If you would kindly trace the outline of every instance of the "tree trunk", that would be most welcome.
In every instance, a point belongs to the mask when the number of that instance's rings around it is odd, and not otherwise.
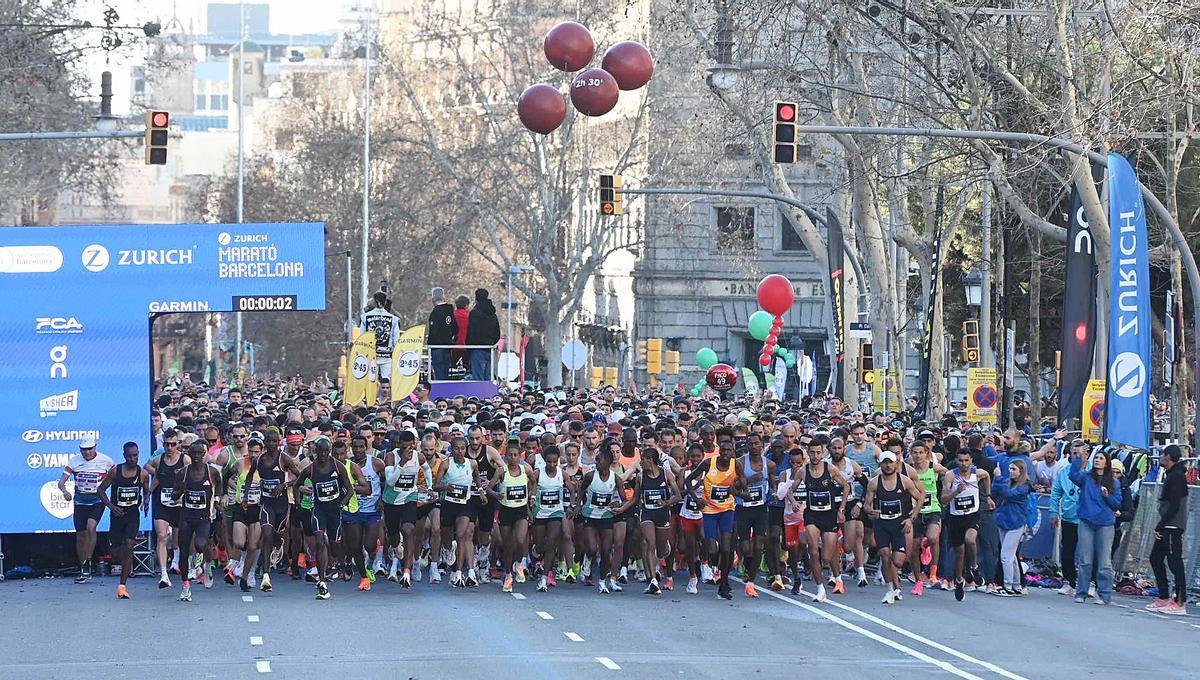
[[[1033,229],[1027,231],[1030,236],[1031,270],[1030,275],[1029,310],[1029,321],[1030,325],[1028,341],[1029,371],[1030,388],[1029,397],[1030,406],[1029,415],[1031,428],[1035,433],[1039,430],[1042,410],[1041,404],[1040,349],[1041,301],[1041,234]]]
[[[937,295],[934,301],[929,370],[930,381],[928,405],[929,420],[940,420],[943,415],[947,400],[947,390],[944,361],[945,357],[945,341],[943,308],[945,283],[944,278],[944,268],[939,266],[937,288]]]
[[[545,318],[544,349],[547,362],[545,388],[555,388],[563,385],[563,366],[561,361],[563,344],[563,329],[565,324],[559,315],[560,309],[542,309],[544,320]]]

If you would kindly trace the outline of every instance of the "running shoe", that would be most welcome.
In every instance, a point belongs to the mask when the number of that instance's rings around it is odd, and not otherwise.
[[[1165,607],[1173,601],[1169,600],[1160,598],[1145,606],[1144,609],[1150,611],[1157,611]]]
[[[513,592],[513,577],[510,573],[504,577],[502,587],[502,592],[509,593]]]
[[[668,576],[663,585],[663,590],[668,591],[673,591],[674,584],[674,580],[673,576]]]
[[[492,580],[499,579],[504,575],[499,568],[493,565],[490,569],[480,566],[479,569],[480,583],[487,583]]]
[[[420,562],[417,562],[413,568],[410,572],[412,575],[410,580],[418,582],[422,579],[422,567]]]
[[[598,592],[601,594],[609,594],[610,592],[605,579],[600,579],[598,587]]]
[[[776,591],[781,591],[785,588],[782,576],[776,575],[772,580],[770,586],[771,590]]]
[[[890,605],[896,603],[896,591],[889,587],[882,600],[882,603]]]
[[[390,567],[387,575],[386,580],[392,582],[398,582],[397,565],[394,561]]]
[[[441,573],[438,568],[436,564],[430,564],[429,581],[430,584],[440,584],[441,580]]]
[[[833,575],[832,574],[827,581],[827,585],[831,588],[837,587],[836,586],[837,579]]]
[[[551,570],[544,575],[545,580],[548,587],[556,587],[557,581],[555,574],[553,570]]]
[[[173,561],[169,568],[168,573],[176,575],[180,575],[181,571],[177,561]]]
[[[118,599],[130,599],[130,596],[125,585],[119,585],[116,592]]]
[[[1168,604],[1158,610],[1159,613],[1169,615],[1187,615],[1187,610],[1186,605],[1180,604],[1174,601],[1168,601]]]
[[[799,595],[801,588],[801,581],[797,578],[793,583],[790,591],[792,595]]]
[[[1005,588],[996,588],[993,590],[988,590],[989,594],[995,595],[1001,597],[1012,597],[1013,593]]]
[[[205,563],[202,572],[202,580],[203,584],[206,589],[211,589],[215,583],[214,578],[214,563],[210,561]]]
[[[456,570],[451,573],[450,582],[450,586],[453,588],[458,588],[465,587],[465,582],[463,579],[461,571]]]
[[[586,579],[591,577],[592,563],[590,555],[585,555],[577,570],[577,574],[582,576]]]
[[[645,591],[646,594],[656,595],[660,595],[662,591],[657,577],[652,577],[649,582]]]
[[[922,596],[924,589],[924,582],[918,581],[913,587],[911,591],[913,595],[918,596]]]
[[[412,578],[410,570],[406,569],[401,575],[399,580],[399,584],[404,588],[411,588],[412,584]]]
[[[231,585],[235,584],[236,580],[232,567],[226,566],[224,570],[224,579],[227,584]]]
[[[623,566],[619,570],[619,575],[617,578],[617,582],[623,585],[628,584],[629,580],[628,581],[627,567]]]
[[[376,579],[376,569],[366,569],[366,575],[370,582],[374,583]]]
[[[317,566],[311,566],[307,571],[305,575],[305,580],[309,582],[315,582],[319,580],[319,575]]]
[[[269,565],[278,565],[283,560],[284,554],[284,547],[281,541],[281,543],[273,548],[269,558]]]
[[[1102,598],[1098,598],[1095,602],[1095,604],[1103,606],[1107,606],[1111,604],[1111,600],[1107,600]],[[1164,611],[1159,613],[1165,613]]]
[[[578,578],[581,566],[578,562],[573,562],[567,572],[564,580],[568,583],[575,583]]]
[[[833,593],[838,594],[845,594],[845,589],[843,581],[840,575],[834,579],[834,584],[832,590]]]
[[[476,573],[474,569],[469,569],[467,574],[464,580],[464,585],[468,588],[473,588],[478,587],[479,583]]]
[[[1097,591],[1095,584],[1091,584],[1089,588],[1087,597],[1095,599],[1099,597]]]
[[[264,592],[271,592],[273,588],[272,587],[271,581],[268,573],[264,573],[262,578],[261,589]]]
[[[547,576],[543,574],[542,576],[539,576],[537,587],[538,592],[548,592],[548,581]],[[550,578],[554,577],[551,573]]]
[[[714,584],[714,580],[713,569],[706,563],[702,563],[700,580],[707,584]]]
[[[238,579],[238,583],[239,587],[242,592],[251,592],[251,588],[245,578],[240,578],[242,579]]]
[[[732,594],[730,588],[726,585],[721,585],[718,590],[718,598],[725,600],[732,600]]]
[[[860,566],[857,570],[857,587],[864,588],[868,586],[869,584],[866,574],[865,569]]]
[[[610,578],[610,584],[612,592],[621,592],[623,589],[618,580]]]
[[[689,594],[698,594],[698,579],[695,577],[690,577],[685,591]]]
[[[526,583],[526,567],[522,564],[516,564],[515,574],[516,582],[519,583]]]
[[[331,594],[328,587],[324,581],[318,581],[316,588],[316,599],[323,600],[330,600]]]
[[[965,595],[964,581],[960,579],[955,581],[954,592],[955,599],[960,602],[964,599]]]
[[[91,578],[91,574],[89,570],[84,570],[75,578],[74,582],[77,584],[83,584],[88,582]]]
[[[932,556],[931,549],[929,545],[929,541],[927,537],[922,537],[921,542],[920,562],[922,566],[929,566],[932,561]]]
[[[357,589],[360,591],[368,591],[372,588],[371,580],[366,577],[361,578],[361,579]]]
[[[1069,596],[1074,594],[1075,588],[1068,583],[1064,583],[1056,592],[1061,595],[1067,595]]]
[[[825,587],[823,584],[819,584],[815,587],[817,588],[816,594],[813,598],[813,602],[822,603],[826,601],[827,597]]]
[[[185,582],[178,600],[185,602],[192,602],[192,594],[190,584]]]
[[[163,573],[160,579],[158,586],[161,589],[167,588],[171,587],[171,582],[167,573]]]
[[[1076,596],[1073,600],[1075,603],[1082,604],[1086,601],[1084,596]]]
[[[758,596],[757,590],[752,582],[748,582],[745,584],[744,591],[746,597],[753,598],[757,598]]]

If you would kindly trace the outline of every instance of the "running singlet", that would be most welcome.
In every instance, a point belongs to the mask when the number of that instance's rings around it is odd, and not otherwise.
[[[479,476],[486,480],[492,479],[496,470],[487,454],[488,447],[485,445],[482,449],[482,455],[473,459],[477,462],[478,468]],[[473,479],[470,484],[470,489],[472,493],[477,493],[483,503],[487,503],[488,499],[487,495],[475,485]]]
[[[969,476],[961,476],[959,471],[956,467],[953,473],[956,479],[962,482],[965,487],[951,500],[949,511],[950,515],[957,516],[971,515],[980,509],[978,476],[973,466]]]
[[[342,506],[342,510],[349,513],[357,513],[359,509],[360,503],[359,497],[357,493],[352,493],[348,501]],[[353,462],[348,458],[344,464],[348,479],[352,486],[356,483],[353,473]]]
[[[785,524],[790,525],[799,524],[803,519],[803,510],[807,500],[807,491],[805,483],[801,480],[791,492],[791,508],[785,504]],[[776,495],[782,498],[787,488],[793,480],[793,470],[789,467],[779,478]]]
[[[733,459],[728,461],[728,468],[724,470],[719,470],[719,458],[712,458],[709,462],[709,468],[703,477],[705,506],[702,511],[705,514],[716,514],[734,509],[734,498],[732,492],[732,488],[737,476],[735,463]]]
[[[284,484],[286,475],[280,464],[280,458],[278,452],[273,463],[267,466],[264,455],[258,458],[256,465],[262,496],[273,502],[279,502],[286,501],[286,496]]]
[[[703,515],[702,510],[704,501],[703,498],[704,491],[702,486],[697,486],[691,493],[685,493],[682,505],[680,509],[680,517],[685,519],[696,520],[701,519]]]
[[[813,477],[811,465],[807,470],[806,475],[807,509],[816,512],[832,511],[834,499],[837,494],[837,486],[831,475],[829,465],[825,464],[821,477]]]
[[[140,505],[142,498],[142,486],[140,482],[140,468],[130,477],[125,477],[122,471],[125,465],[115,467],[113,474],[112,490],[112,500],[117,507],[130,508]]]
[[[473,483],[471,463],[470,459],[466,459],[460,464],[449,458],[443,479],[446,486],[443,497],[444,501],[461,505],[467,504],[470,496]]]
[[[180,502],[175,500],[173,496],[175,482],[178,471],[184,467],[183,455],[179,455],[174,464],[166,464],[165,455],[159,457],[155,469],[156,490],[154,495],[155,501],[163,507],[172,508],[180,506]]]
[[[381,495],[381,480],[379,474],[376,470],[374,464],[375,458],[373,454],[368,454],[365,462],[361,467],[364,477],[370,485],[371,490],[368,495],[356,495],[358,502],[357,512],[367,514],[374,512],[377,508],[377,504]]]
[[[758,471],[754,470],[751,463],[750,455],[746,454],[743,458],[743,469],[746,476],[749,498],[744,501],[741,497],[736,498],[736,505],[746,507],[755,507],[764,505],[769,494],[769,482],[768,477],[769,468],[766,457],[760,457],[762,469]]]
[[[616,486],[617,482],[616,475],[610,468],[607,480],[601,478],[599,469],[593,473],[591,481],[586,491],[586,501],[583,508],[583,514],[585,518],[596,519],[604,519],[613,517],[612,506],[617,503],[616,494]]]
[[[902,519],[906,513],[906,501],[909,495],[903,488],[903,483],[897,474],[895,481],[895,487],[889,490],[886,486],[886,480],[881,476],[878,481],[874,501],[875,509],[879,511],[879,521],[897,521]]]
[[[862,490],[853,474],[853,462],[847,458],[843,458],[841,464],[835,464],[836,469],[841,473],[844,479],[848,480],[851,486],[851,500],[861,500],[862,496]],[[841,502],[843,490],[839,487],[835,493],[834,502]]]
[[[925,499],[922,507],[921,514],[941,513],[941,507],[937,492],[938,482],[938,475],[932,464],[928,469],[918,474],[920,480],[926,493]]]
[[[247,459],[237,477],[236,491],[235,498],[239,503],[243,502],[250,506],[255,506],[259,505],[262,493],[262,487],[257,475],[251,476],[251,470],[256,466]]]
[[[539,475],[537,494],[535,501],[535,519],[541,519],[560,518],[564,516],[564,494],[565,488],[563,480],[563,468],[557,467],[555,475],[551,475],[548,470],[543,469]]]
[[[425,506],[436,503],[439,499],[439,494],[431,488],[433,483],[438,473],[445,464],[446,460],[435,455],[432,463],[427,461],[422,468],[422,471],[425,476],[426,483],[423,487],[418,480],[417,502],[419,506]]]
[[[210,515],[210,505],[213,494],[213,490],[210,478],[209,468],[206,464],[200,479],[193,479],[190,467],[184,469],[185,484],[182,496],[183,516],[192,519],[208,520]]]
[[[416,452],[410,452],[408,460],[401,464],[386,467],[384,473],[384,483],[381,494],[383,503],[390,505],[403,505],[417,501],[419,496],[418,487],[418,475],[423,472]],[[398,462],[403,455],[398,449],[394,454]]]
[[[322,473],[318,471],[316,462],[314,461],[311,476],[313,483],[313,499],[316,504],[334,504],[339,501],[342,493],[336,466],[341,464],[333,460],[327,472]]]
[[[846,458],[858,463],[864,474],[869,477],[878,466],[878,463],[876,459],[877,449],[875,444],[868,441],[861,451],[856,451],[854,447],[851,443],[846,443]]]
[[[643,508],[651,510],[664,508],[670,496],[669,489],[664,471],[660,467],[657,476],[651,477],[643,473],[641,495],[641,501]]]
[[[519,475],[512,475],[506,467],[497,490],[500,496],[500,504],[506,507],[515,508],[525,507],[528,502],[529,478],[524,465],[521,465]]]
[[[82,454],[73,454],[64,470],[73,476],[75,481],[74,505],[95,505],[103,502],[98,494],[99,487],[114,466],[112,459],[104,454],[98,453],[90,460],[85,459]]]

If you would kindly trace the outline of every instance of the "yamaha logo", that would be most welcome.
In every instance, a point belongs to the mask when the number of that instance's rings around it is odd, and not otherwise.
[[[1146,372],[1144,364],[1140,356],[1134,352],[1123,352],[1115,357],[1110,366],[1109,379],[1112,390],[1118,396],[1124,398],[1131,398],[1140,395],[1146,384]]]
[[[22,435],[22,440],[27,443],[37,443],[42,441],[45,436],[43,432],[44,431],[31,429],[32,430],[26,430]]]
[[[27,466],[31,469],[37,469],[41,468],[42,464],[42,459],[37,453],[28,455],[26,460]]]

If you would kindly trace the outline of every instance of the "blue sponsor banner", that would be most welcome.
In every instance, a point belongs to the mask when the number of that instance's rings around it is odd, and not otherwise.
[[[1129,162],[1119,154],[1109,152],[1107,164],[1110,201],[1109,214],[1111,241],[1110,309],[1105,415],[1105,434],[1110,441],[1146,449],[1150,443],[1149,413],[1151,334],[1146,216],[1137,178]]]
[[[155,312],[186,312],[322,310],[325,306],[325,239],[322,223],[11,227],[0,230],[0,401],[0,437],[5,457],[0,463],[0,534],[72,530],[71,506],[55,488],[64,466],[83,436],[98,437],[98,450],[120,464],[125,440],[139,443],[142,464],[153,454],[148,440],[150,399],[149,318]]]

